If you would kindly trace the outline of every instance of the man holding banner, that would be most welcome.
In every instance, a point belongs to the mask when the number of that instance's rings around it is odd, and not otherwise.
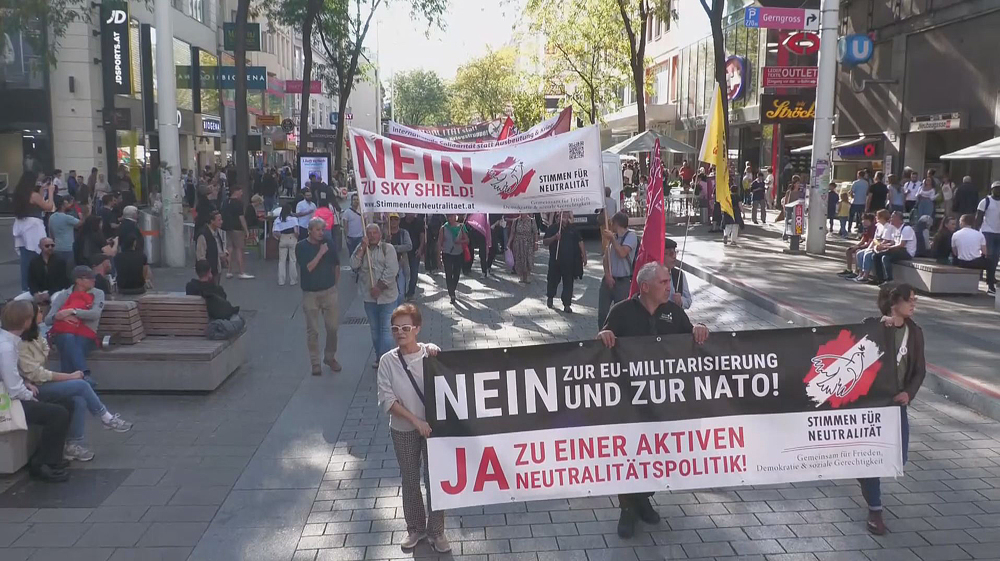
[[[638,285],[638,294],[612,307],[603,330],[597,336],[609,348],[613,348],[618,337],[628,337],[692,333],[697,344],[703,344],[710,334],[708,328],[702,324],[692,325],[684,310],[672,300],[672,281],[669,269],[660,263],[650,262],[642,266],[637,273],[635,281]],[[657,524],[660,520],[660,515],[649,502],[652,492],[619,494],[620,517],[617,529],[618,535],[623,538],[630,538],[634,535],[636,519],[640,519],[647,524]]]

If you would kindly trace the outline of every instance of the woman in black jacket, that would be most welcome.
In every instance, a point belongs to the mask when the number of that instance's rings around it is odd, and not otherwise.
[[[895,370],[899,391],[892,400],[902,408],[900,416],[903,464],[907,460],[909,433],[907,407],[914,398],[924,379],[926,370],[924,351],[924,338],[921,328],[912,320],[916,307],[917,297],[913,287],[908,284],[887,283],[881,287],[878,297],[878,306],[883,316],[881,320],[886,332],[886,341],[892,341],[891,351],[885,355],[897,365]],[[867,528],[872,534],[882,535],[887,531],[882,515],[880,478],[860,478],[859,482],[869,510]],[[879,321],[874,318],[867,321]]]

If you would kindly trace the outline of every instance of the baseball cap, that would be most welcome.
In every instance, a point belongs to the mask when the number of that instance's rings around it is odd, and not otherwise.
[[[991,188],[1000,188],[1000,180],[996,181],[994,181],[991,186]]]
[[[388,216],[389,219],[395,218],[399,219],[400,217],[398,213],[390,213]]]
[[[71,276],[74,281],[80,279],[87,279],[94,280],[96,276],[92,268],[88,266],[84,265],[80,265],[73,268]]]

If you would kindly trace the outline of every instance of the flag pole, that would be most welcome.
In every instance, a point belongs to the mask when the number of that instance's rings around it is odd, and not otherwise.
[[[558,212],[559,225],[558,232],[560,237],[557,241],[556,258],[558,261],[561,242],[561,234],[563,223],[563,211]]]
[[[372,264],[371,261],[371,257],[369,247],[366,247],[366,254],[370,278],[371,284],[374,288],[375,284]],[[360,214],[362,222],[364,235],[364,239],[362,241],[363,244],[367,244],[367,225],[365,221],[364,213],[364,209],[362,207],[362,211]]]

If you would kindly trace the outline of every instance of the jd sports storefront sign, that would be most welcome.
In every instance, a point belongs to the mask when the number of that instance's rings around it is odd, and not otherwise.
[[[129,8],[127,2],[110,1],[106,0],[100,6],[102,50],[105,58],[104,65],[110,64],[112,68],[106,70],[106,85],[112,88],[116,94],[132,95],[131,66],[130,57]]]

